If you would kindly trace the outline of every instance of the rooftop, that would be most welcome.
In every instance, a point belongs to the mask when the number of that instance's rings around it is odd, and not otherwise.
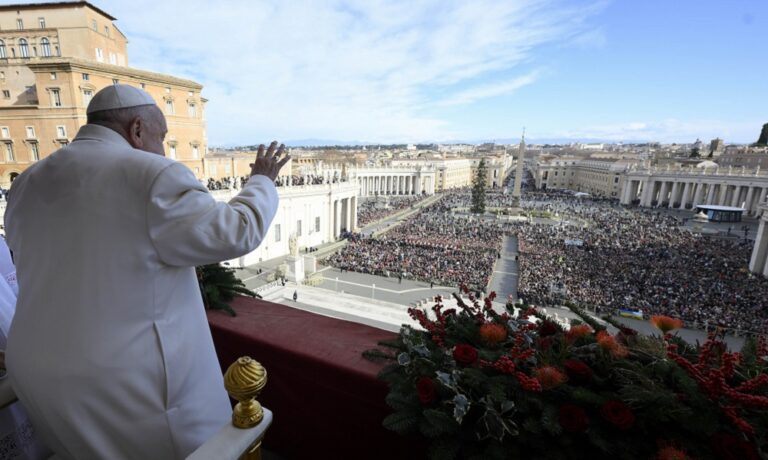
[[[83,7],[88,7],[94,10],[113,21],[118,19],[87,1],[72,1],[70,2],[52,2],[30,3],[19,3],[7,5],[0,5],[0,11],[17,10],[44,9],[42,8],[66,8],[78,6]]]

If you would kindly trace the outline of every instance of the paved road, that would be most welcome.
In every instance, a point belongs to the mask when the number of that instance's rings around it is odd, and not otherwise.
[[[445,296],[457,291],[455,287],[436,286],[432,289],[429,283],[419,281],[404,279],[399,283],[397,276],[387,277],[346,271],[342,273],[338,269],[330,267],[323,267],[322,272],[325,281],[318,287],[333,291],[341,291],[358,296],[377,299],[395,303],[405,305],[439,295]]]
[[[517,238],[510,236],[506,236],[502,243],[501,257],[497,262],[494,268],[488,292],[496,292],[498,300],[502,301],[510,296],[517,301],[518,273],[518,263],[516,259],[518,254],[518,247]]]

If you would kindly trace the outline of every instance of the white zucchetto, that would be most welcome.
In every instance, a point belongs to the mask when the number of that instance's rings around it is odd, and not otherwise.
[[[145,91],[138,88],[122,84],[107,86],[95,94],[88,106],[86,111],[87,115],[98,111],[119,109],[156,104],[153,98]]]

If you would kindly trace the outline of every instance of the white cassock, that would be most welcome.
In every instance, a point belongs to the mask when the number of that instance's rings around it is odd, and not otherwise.
[[[230,203],[216,202],[187,167],[168,158],[136,150],[112,129],[86,124],[71,144],[30,167],[13,182],[5,218],[8,243],[14,255],[19,285],[19,297],[7,349],[7,365],[12,385],[45,442],[62,458],[151,459],[183,458],[230,421],[231,411],[206,318],[194,266],[237,258],[257,248],[277,211],[278,197],[274,184],[266,176],[253,176]]]

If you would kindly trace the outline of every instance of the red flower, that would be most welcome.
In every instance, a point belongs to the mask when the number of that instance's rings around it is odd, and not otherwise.
[[[548,320],[543,320],[539,326],[538,332],[540,337],[545,337],[555,335],[559,330],[558,326],[557,326],[552,322]]]
[[[718,454],[718,457],[727,460],[758,460],[759,457],[755,448],[751,443],[732,434],[722,432],[713,435],[712,440],[713,451]]]
[[[588,336],[592,333],[592,328],[588,325],[583,324],[572,326],[566,333],[566,340],[570,343],[574,343],[580,338]]]
[[[478,353],[476,349],[470,345],[464,344],[459,344],[455,346],[453,353],[453,357],[457,363],[463,366],[470,366],[475,363],[478,357]]]
[[[589,419],[585,411],[579,406],[567,404],[569,405],[563,405],[559,410],[559,423],[565,431],[573,433],[581,433],[586,431],[589,427]]]
[[[428,377],[420,377],[416,382],[416,388],[419,400],[423,404],[428,404],[434,400],[436,396],[436,390],[434,381]]]
[[[538,368],[534,371],[534,375],[539,382],[541,383],[542,389],[547,390],[559,386],[567,381],[567,377],[563,372],[552,366],[543,366],[545,367]]]
[[[683,327],[683,322],[679,319],[672,318],[668,316],[660,315],[655,315],[651,317],[650,322],[658,329],[665,334],[673,330]]]
[[[481,326],[479,331],[482,341],[487,344],[492,345],[504,342],[507,337],[507,331],[506,327],[500,324],[490,323],[486,323]]]
[[[574,359],[566,360],[563,366],[566,373],[571,381],[575,383],[587,383],[592,380],[593,373],[590,367],[581,361]]]
[[[599,331],[596,337],[598,345],[604,350],[610,353],[612,357],[618,358],[622,358],[628,355],[628,351],[626,347],[625,347],[617,341],[615,337],[612,336],[605,331]]]
[[[622,430],[627,430],[633,426],[635,421],[635,416],[629,407],[621,401],[615,400],[610,400],[603,404],[601,408],[601,414],[605,420],[616,426]]]
[[[659,460],[690,460],[690,457],[683,451],[673,447],[667,446],[659,450],[656,458]]]

